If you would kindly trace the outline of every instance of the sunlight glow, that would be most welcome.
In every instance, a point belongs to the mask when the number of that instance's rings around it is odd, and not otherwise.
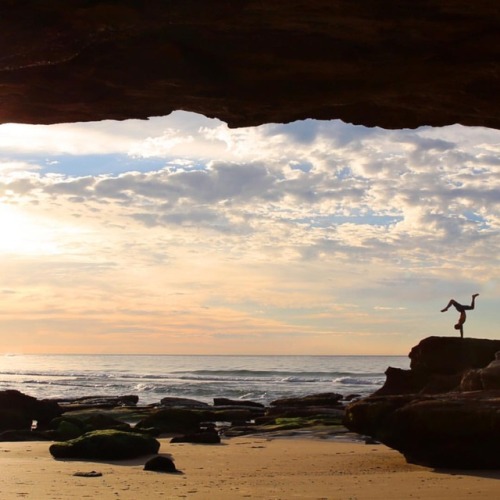
[[[27,255],[54,254],[58,253],[58,247],[55,236],[52,230],[48,225],[43,223],[17,207],[0,203],[0,253],[5,254],[22,254]]]

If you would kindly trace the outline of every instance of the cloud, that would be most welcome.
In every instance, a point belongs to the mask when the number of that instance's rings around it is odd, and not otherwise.
[[[397,131],[370,129],[334,122],[307,121],[235,130],[218,121],[180,112],[167,117],[138,122],[61,125],[53,136],[41,131],[29,158],[19,159],[28,149],[23,141],[5,141],[0,163],[0,195],[5,217],[1,221],[4,289],[16,292],[8,295],[10,307],[20,303],[16,297],[53,297],[43,305],[56,311],[55,302],[80,303],[76,310],[100,310],[116,320],[117,332],[128,322],[117,311],[116,306],[152,316],[148,331],[163,331],[154,318],[183,317],[177,328],[194,337],[204,328],[223,328],[226,336],[268,330],[268,334],[303,331],[322,336],[335,332],[381,333],[385,326],[402,335],[418,335],[420,307],[439,296],[485,288],[496,294],[500,268],[495,250],[500,245],[500,173],[499,169],[500,131],[458,126]],[[65,160],[68,152],[88,155],[89,171]],[[128,157],[119,169],[108,162]],[[188,318],[196,315],[196,326],[187,327]],[[101,151],[108,155],[96,167]]]

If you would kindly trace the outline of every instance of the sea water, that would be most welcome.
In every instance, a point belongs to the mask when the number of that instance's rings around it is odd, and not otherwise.
[[[209,403],[216,397],[254,400],[266,404],[280,398],[300,396],[325,392],[336,392],[344,395],[357,394],[364,396],[371,394],[384,384],[386,367],[409,369],[409,358],[402,356],[267,356],[117,355],[6,355],[0,357],[0,390],[15,389],[39,399],[47,398],[68,399],[94,395],[111,396],[134,394],[139,396],[139,404],[150,404],[159,402],[163,397],[176,397],[189,398]]]

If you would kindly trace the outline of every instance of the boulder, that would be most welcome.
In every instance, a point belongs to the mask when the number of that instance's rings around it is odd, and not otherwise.
[[[144,470],[151,471],[169,473],[177,473],[181,472],[176,469],[174,461],[170,458],[162,455],[157,456],[153,457],[146,462],[144,466]]]
[[[500,340],[481,339],[452,337],[429,337],[424,339],[416,346],[412,348],[409,354],[411,371],[421,375],[438,374],[447,375],[459,373],[472,368],[482,368],[489,364],[495,357],[495,353],[500,350]]]
[[[208,429],[193,433],[180,436],[173,437],[170,441],[172,443],[185,443],[208,444],[220,444],[221,440],[218,432],[214,429]]]
[[[162,433],[192,432],[199,429],[199,425],[203,418],[203,414],[197,410],[182,409],[176,408],[172,408],[168,409],[160,409],[156,410],[150,415],[141,420],[136,424],[136,428],[154,428],[159,429]]]
[[[53,419],[50,423],[50,427],[53,431],[53,435],[56,440],[64,441],[75,438],[85,433],[87,429],[85,427],[82,421],[76,418],[64,415]]]
[[[43,428],[54,418],[62,414],[62,410],[58,404],[54,401],[46,400],[39,400],[15,390],[0,391],[0,407],[4,413],[0,418],[0,430],[17,429],[31,429],[32,421],[36,419],[38,428]],[[10,420],[14,417],[14,421]]]
[[[120,430],[125,431],[131,431],[131,426],[127,423],[126,423],[104,414],[95,414],[83,419],[83,423],[87,431],[97,430],[112,429]]]
[[[64,442],[51,444],[49,450],[54,458],[73,458],[103,460],[124,460],[157,453],[160,447],[160,443],[154,437],[136,433],[113,430],[103,430],[87,433],[77,438]]]
[[[187,398],[173,397],[166,397],[161,399],[160,404],[164,407],[187,408],[205,408],[209,407],[208,403],[192,399]]]

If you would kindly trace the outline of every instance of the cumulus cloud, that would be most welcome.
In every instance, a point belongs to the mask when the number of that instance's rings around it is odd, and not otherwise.
[[[319,332],[351,331],[354,323],[366,334],[377,311],[402,313],[410,331],[416,328],[408,302],[443,294],[443,290],[466,289],[468,284],[495,289],[499,277],[496,251],[500,242],[500,172],[499,168],[500,132],[480,128],[452,127],[396,131],[309,120],[292,124],[274,124],[248,129],[230,129],[219,121],[179,112],[167,118],[138,122],[89,124],[63,125],[50,140],[34,142],[40,162],[9,159],[9,150],[21,155],[21,142],[4,142],[3,159],[0,163],[0,195],[4,204],[53,222],[52,234],[59,252],[93,265],[98,263],[118,289],[147,294],[142,279],[173,294],[182,291],[199,307],[217,304],[216,311],[244,311],[249,318],[264,310],[271,329],[295,331],[309,320]],[[62,152],[97,154],[103,151],[129,155],[133,169],[124,172],[80,173],[50,169],[51,155]],[[145,169],[141,162],[152,157],[159,159],[154,168]],[[124,269],[134,269],[133,278],[124,279]],[[82,270],[81,283],[93,282]],[[343,308],[339,304],[356,304],[360,309]],[[301,315],[291,314],[303,306]]]

